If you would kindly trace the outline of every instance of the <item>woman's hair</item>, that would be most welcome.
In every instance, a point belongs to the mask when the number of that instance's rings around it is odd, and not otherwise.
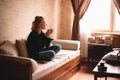
[[[39,25],[44,18],[41,16],[36,16],[33,22],[32,23],[32,28],[30,29],[34,30],[38,30],[36,29],[40,26]]]

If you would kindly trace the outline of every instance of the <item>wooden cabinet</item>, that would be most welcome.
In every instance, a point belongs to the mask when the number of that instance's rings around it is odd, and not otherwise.
[[[92,62],[94,60],[99,60],[107,53],[111,51],[112,51],[112,49],[111,45],[103,44],[89,43],[88,44],[88,66],[89,68],[90,58]]]

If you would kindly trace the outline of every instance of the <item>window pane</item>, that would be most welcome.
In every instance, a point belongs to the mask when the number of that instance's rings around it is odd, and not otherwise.
[[[120,31],[120,16],[117,10],[117,8],[115,8],[115,31]]]
[[[87,29],[92,30],[109,30],[110,28],[110,10],[111,0],[91,0],[91,2],[89,6],[87,11],[81,20],[80,24],[82,31]]]

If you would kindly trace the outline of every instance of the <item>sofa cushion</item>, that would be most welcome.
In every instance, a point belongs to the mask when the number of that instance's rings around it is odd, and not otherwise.
[[[15,47],[14,43],[10,42],[12,41],[6,40],[0,47],[0,54],[5,54],[17,57],[18,56],[18,52],[16,46]]]
[[[26,45],[26,40],[22,39],[20,40],[16,40],[16,44],[15,44],[18,50],[19,56],[24,57],[28,57]]]
[[[38,67],[39,66],[37,70],[37,72],[36,70],[33,74],[33,80],[38,80],[42,77],[55,70],[68,62],[76,57],[80,55],[80,50],[62,50],[64,49],[60,50],[61,51],[57,53],[55,59],[52,60],[54,61],[50,61],[45,63],[38,63]]]
[[[56,39],[58,40],[54,40],[53,39],[52,44],[60,44],[62,47],[62,49],[75,50],[79,50],[80,48],[80,41],[70,40],[64,40]]]

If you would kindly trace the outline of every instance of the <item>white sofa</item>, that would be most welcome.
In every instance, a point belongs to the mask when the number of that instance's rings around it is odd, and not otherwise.
[[[9,80],[49,80],[68,80],[78,69],[79,71],[80,59],[80,41],[66,40],[53,40],[52,44],[61,44],[62,48],[58,54],[56,54],[56,56],[53,61],[43,62],[44,63],[38,62],[30,58],[28,58],[26,47],[26,40],[20,39],[22,40],[16,40],[16,42],[14,43],[8,40],[4,41],[0,46],[0,67],[1,65],[0,72],[0,80],[4,78],[4,80],[7,80],[9,77]],[[19,65],[20,65],[20,67],[16,67]],[[24,67],[25,65],[26,67],[26,68]],[[5,77],[6,76],[8,77]]]

